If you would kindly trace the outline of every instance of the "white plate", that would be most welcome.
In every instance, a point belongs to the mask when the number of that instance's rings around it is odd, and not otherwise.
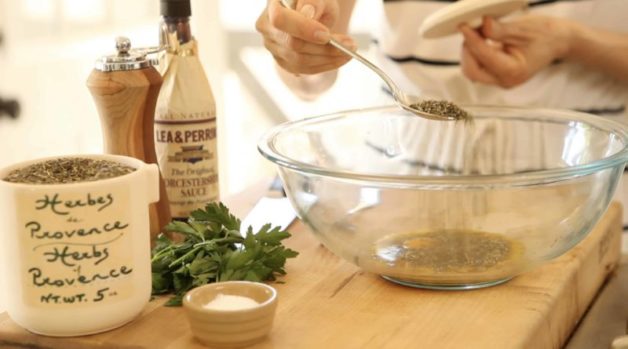
[[[479,26],[483,16],[501,17],[526,7],[527,5],[527,0],[461,0],[437,11],[426,18],[419,29],[419,33],[425,38],[437,38],[457,33],[459,24],[466,23],[473,27]]]

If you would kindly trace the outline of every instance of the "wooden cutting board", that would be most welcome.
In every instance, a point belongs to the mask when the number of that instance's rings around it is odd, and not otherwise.
[[[279,292],[279,305],[273,330],[265,341],[250,348],[278,348],[283,349],[306,348],[507,348],[561,348],[598,291],[620,260],[621,205],[613,204],[587,238],[568,253],[544,266],[520,276],[503,285],[479,290],[454,292],[421,290],[395,285],[341,260],[319,244],[300,222],[292,226],[293,235],[286,244],[301,253],[297,258],[289,261],[284,284],[273,284]],[[34,335],[18,327],[4,314],[0,314],[0,348],[74,349],[99,348],[195,349],[203,347],[192,336],[182,309],[163,307],[164,298],[151,302],[139,318],[124,327],[98,335],[70,338],[54,338]]]

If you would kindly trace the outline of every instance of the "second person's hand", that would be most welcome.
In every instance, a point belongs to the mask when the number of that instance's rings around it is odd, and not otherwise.
[[[496,85],[506,88],[512,88],[525,82],[537,73],[557,60],[564,58],[568,51],[571,27],[568,21],[557,18],[538,16],[525,16],[510,22],[500,22],[488,17],[484,18],[481,28],[475,30],[466,25],[460,27],[464,40],[462,55],[462,71],[469,79],[482,83]]]
[[[265,47],[270,51],[278,65],[287,71],[296,74],[315,74],[336,69],[349,61],[350,57],[328,44],[331,36],[353,50],[356,45],[350,37],[344,34],[331,34],[338,21],[339,15],[339,8],[337,0],[298,0],[295,10],[286,8],[281,4],[280,0],[269,0],[265,9],[256,22],[256,29],[262,34]]]

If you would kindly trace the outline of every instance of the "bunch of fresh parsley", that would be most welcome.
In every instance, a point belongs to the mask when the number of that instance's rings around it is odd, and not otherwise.
[[[193,211],[187,222],[173,221],[164,228],[165,231],[183,234],[185,239],[181,242],[174,242],[161,233],[152,252],[152,293],[156,295],[172,292],[176,295],[165,304],[171,306],[181,305],[183,295],[192,288],[213,282],[233,280],[263,281],[275,280],[276,274],[285,275],[284,266],[287,258],[297,257],[298,253],[282,245],[282,240],[291,237],[289,233],[269,224],[264,225],[255,235],[250,226],[244,238],[240,233],[240,220],[231,214],[223,203],[210,203],[203,209]]]

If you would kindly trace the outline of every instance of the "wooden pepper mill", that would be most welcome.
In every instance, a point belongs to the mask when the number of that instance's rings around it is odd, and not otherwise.
[[[95,68],[91,73],[87,81],[87,85],[93,97],[100,116],[104,141],[104,149],[106,153],[129,156],[142,160],[147,163],[157,163],[154,142],[154,128],[153,124],[156,104],[162,81],[161,75],[152,65],[151,60],[146,57],[146,51],[131,50],[131,44],[129,39],[121,37],[116,39],[117,54],[103,57],[96,62]],[[171,219],[169,204],[163,180],[160,176],[160,201],[150,206],[150,223],[151,245],[162,229]]]

